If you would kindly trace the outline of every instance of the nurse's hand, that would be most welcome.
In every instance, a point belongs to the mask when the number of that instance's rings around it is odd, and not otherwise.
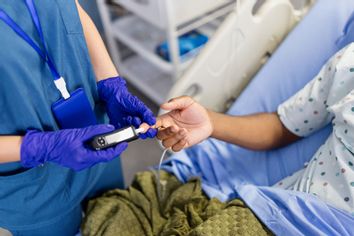
[[[161,141],[165,148],[172,148],[173,151],[179,151],[185,148],[195,145],[208,138],[212,133],[213,127],[207,110],[202,106],[189,97],[185,96],[170,100],[168,103],[161,105],[161,109],[171,111],[157,118],[156,127],[159,127],[159,131],[157,136]]]
[[[88,168],[98,163],[107,162],[117,157],[127,148],[128,144],[126,143],[122,143],[113,148],[100,151],[96,151],[86,146],[85,142],[97,135],[107,133],[113,131],[115,128],[111,125],[98,125],[80,129],[71,129],[49,132],[31,131],[27,132],[23,139],[21,147],[21,165],[27,168],[35,167],[48,162],[52,162],[65,167],[78,171]]]
[[[151,110],[140,100],[135,96],[130,93],[127,88],[125,80],[118,76],[111,78],[99,81],[97,85],[100,99],[105,102],[106,108],[111,124],[117,128],[121,128],[127,126],[133,125],[137,128],[143,124],[143,123],[147,123],[149,126],[153,126],[155,124],[156,120]],[[158,131],[154,129],[150,129],[144,134],[139,136],[144,139],[148,137],[151,138],[155,137]]]

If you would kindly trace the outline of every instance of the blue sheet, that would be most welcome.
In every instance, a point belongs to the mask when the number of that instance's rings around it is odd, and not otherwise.
[[[278,235],[354,235],[354,215],[335,209],[315,197],[302,193],[277,189],[269,187],[278,181],[302,168],[304,163],[309,160],[318,148],[326,139],[331,131],[329,126],[311,136],[285,148],[266,152],[257,152],[246,150],[236,146],[212,139],[207,140],[201,144],[173,156],[165,164],[163,168],[173,173],[182,181],[186,181],[193,176],[201,176],[203,189],[209,197],[216,197],[223,201],[237,197],[241,197],[270,229]],[[354,41],[354,0],[322,0],[317,2],[311,11],[287,38],[272,57],[265,67],[259,72],[229,111],[233,115],[241,115],[259,112],[269,112],[276,111],[277,106],[300,89],[317,74],[324,63],[336,52],[350,42]]]

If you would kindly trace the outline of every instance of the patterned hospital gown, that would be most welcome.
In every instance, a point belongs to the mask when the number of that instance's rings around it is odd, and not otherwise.
[[[277,183],[275,186],[286,189],[300,191],[313,194],[333,206],[349,212],[354,215],[354,99],[354,42],[340,51],[326,63],[318,75],[301,90],[296,94],[278,107],[278,114],[283,124],[292,132],[298,136],[303,137],[308,136],[324,127],[331,122],[333,126],[333,132],[326,141],[315,154],[309,163],[305,163],[305,168]]]

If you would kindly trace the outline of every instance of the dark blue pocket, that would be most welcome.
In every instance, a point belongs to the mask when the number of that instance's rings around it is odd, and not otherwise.
[[[83,128],[88,126],[97,124],[97,121],[95,115],[88,99],[85,92],[81,87],[72,93],[70,98],[66,99],[67,100],[61,99],[52,105],[52,110],[60,128],[65,129],[79,128]]]

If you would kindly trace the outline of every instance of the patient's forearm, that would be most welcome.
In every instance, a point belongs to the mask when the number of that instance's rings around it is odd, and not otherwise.
[[[0,163],[4,163],[15,162],[20,160],[20,152],[22,140],[22,136],[1,136],[0,139]]]
[[[250,149],[257,150],[267,150],[277,148],[291,143],[299,139],[299,137],[293,134],[284,127],[276,113],[264,113],[246,116],[230,116],[213,112],[209,112],[214,129],[213,130],[212,137],[228,142]]]

